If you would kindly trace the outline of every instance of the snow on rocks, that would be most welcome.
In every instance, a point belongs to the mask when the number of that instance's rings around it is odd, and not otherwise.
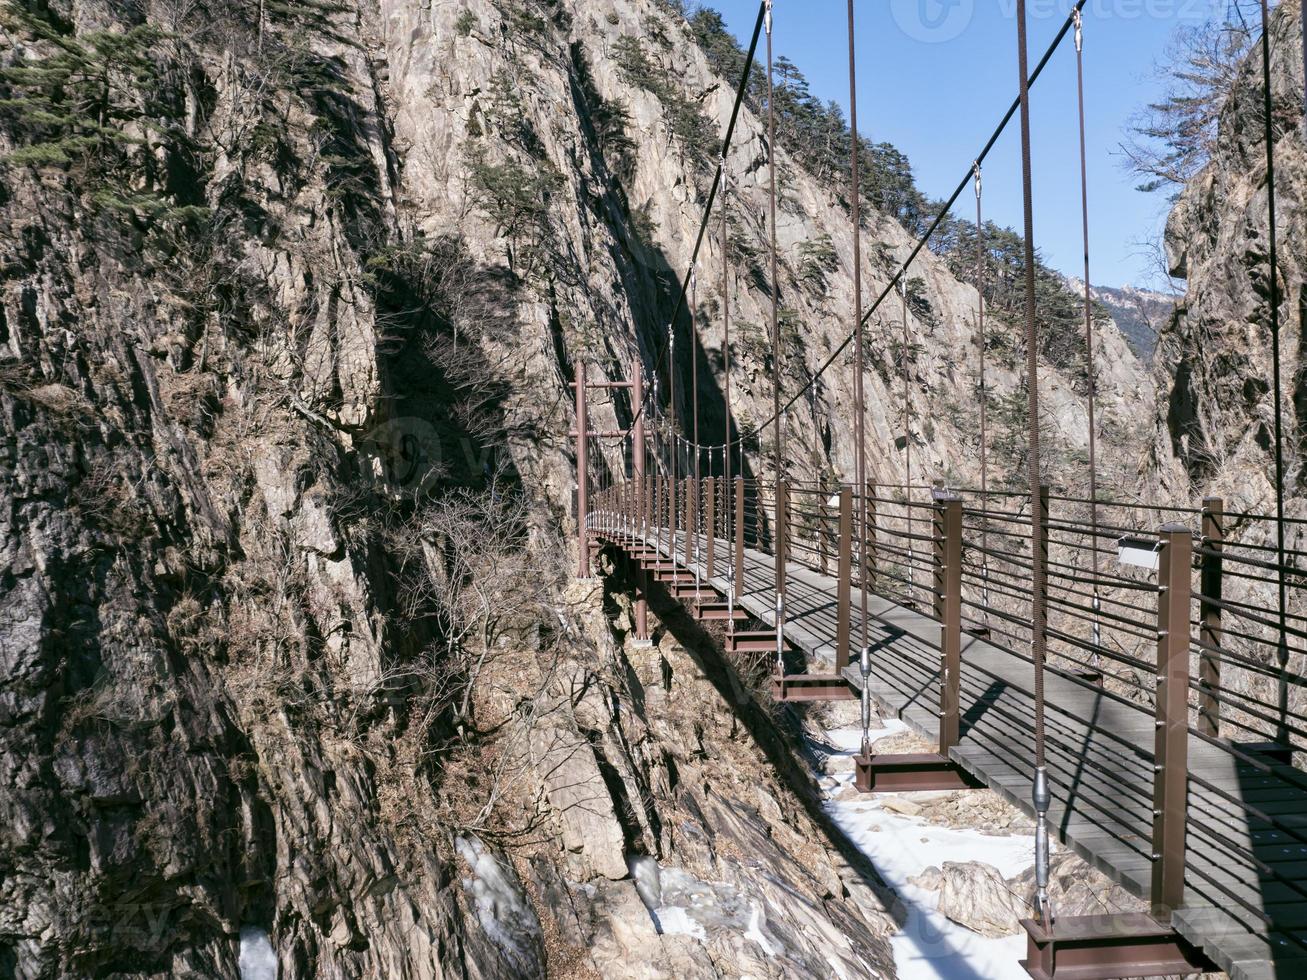
[[[455,839],[456,850],[470,868],[472,876],[462,880],[463,888],[473,897],[478,921],[486,935],[510,964],[523,975],[535,975],[543,969],[543,939],[540,924],[526,897],[519,880],[509,864],[498,859],[479,838],[471,835]]]
[[[262,928],[247,925],[241,927],[239,935],[239,951],[238,968],[240,980],[278,980],[278,961],[267,932]]]
[[[870,860],[900,899],[905,913],[900,931],[891,940],[900,980],[974,980],[981,977],[997,980],[1028,980],[1018,962],[1025,954],[1024,935],[984,935],[951,921],[939,908],[950,868],[970,867],[981,861],[989,870],[972,876],[1006,892],[1008,879],[1023,873],[1033,864],[1034,835],[1006,830],[1006,836],[978,832],[939,816],[946,813],[960,816],[960,809],[951,809],[956,794],[927,793],[863,795],[853,789],[851,767],[830,761],[840,753],[851,758],[859,750],[862,736],[858,728],[837,728],[824,733],[827,746],[816,746],[825,757],[822,768],[839,786],[827,792],[825,808],[835,823]],[[912,737],[901,722],[888,720],[870,734],[873,742],[892,737],[895,743],[911,743]],[[983,920],[997,919],[1000,913],[993,909]],[[957,881],[954,891],[961,898],[961,877]]]

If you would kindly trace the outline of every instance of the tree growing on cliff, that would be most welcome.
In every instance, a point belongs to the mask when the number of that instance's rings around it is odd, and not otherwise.
[[[1238,3],[1232,5],[1226,18],[1200,26],[1179,28],[1157,72],[1165,85],[1163,98],[1146,106],[1131,122],[1129,138],[1121,145],[1131,170],[1141,178],[1139,189],[1145,192],[1181,188],[1205,166],[1216,145],[1220,114],[1234,86],[1240,66],[1252,45],[1254,35]]]
[[[176,122],[163,79],[168,67],[158,51],[164,32],[146,23],[124,31],[98,30],[67,37],[47,19],[11,6],[0,14],[2,31],[26,42],[0,70],[0,115],[16,148],[3,158],[6,165],[69,175],[70,186],[88,191],[92,201],[104,210],[155,218],[187,218],[203,216],[205,208],[177,206],[167,191],[167,155],[186,149],[188,141]]]

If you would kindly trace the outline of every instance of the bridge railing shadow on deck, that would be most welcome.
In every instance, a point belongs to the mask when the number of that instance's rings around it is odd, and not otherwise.
[[[720,581],[729,600],[774,608],[772,622],[787,626],[782,597],[825,588],[821,606],[837,670],[846,667],[855,644],[853,600],[864,581],[869,593],[968,636],[968,641],[1031,666],[1033,554],[1039,553],[1047,572],[1047,670],[1069,694],[1067,704],[1049,703],[1050,772],[1063,807],[1059,828],[1065,840],[1099,834],[1130,853],[1113,870],[1181,928],[1232,951],[1223,966],[1242,961],[1307,966],[1307,779],[1292,762],[1307,742],[1307,603],[1297,562],[1307,551],[1282,548],[1267,515],[1225,513],[1217,498],[1192,508],[1090,501],[1041,492],[1032,502],[1042,509],[1043,538],[1032,543],[1029,493],[962,491],[960,592],[952,622],[944,622],[946,518],[941,487],[768,483],[744,478],[673,481],[662,471],[641,485],[617,484],[601,490],[588,520],[594,531],[641,537],[704,579]],[[938,659],[918,642],[913,652],[877,659],[887,684],[940,689],[935,717],[962,710],[961,738],[1007,759],[1015,774],[1031,772],[1028,685],[986,674],[987,660],[963,654],[951,706]],[[1286,521],[1298,542],[1307,522]],[[977,711],[995,724],[974,722]]]

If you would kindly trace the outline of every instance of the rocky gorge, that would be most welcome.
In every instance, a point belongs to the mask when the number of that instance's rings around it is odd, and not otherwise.
[[[581,363],[599,380],[621,380],[638,358],[665,400],[672,371],[684,420],[694,357],[704,431],[723,428],[726,384],[743,432],[770,414],[765,124],[746,105],[729,154],[729,232],[700,253],[693,344],[672,364],[660,358],[734,93],[680,6],[651,0],[55,0],[6,4],[0,26],[0,116],[0,903],[0,977],[212,977],[276,968],[282,977],[892,977],[904,906],[827,810],[801,718],[770,704],[754,667],[726,656],[674,603],[658,607],[654,646],[636,645],[620,573],[575,582],[571,384]],[[1256,202],[1254,139],[1231,116],[1230,152],[1182,199],[1172,223],[1191,290],[1147,368],[1109,318],[1102,320],[1099,391],[1107,470],[1122,487],[1164,482],[1177,495],[1220,483],[1209,457],[1262,467],[1265,447],[1230,406],[1230,379],[1202,351],[1249,350],[1237,390],[1264,367],[1263,346],[1226,336],[1231,241],[1193,229],[1261,227],[1216,212]],[[912,440],[916,481],[972,484],[979,473],[975,412],[978,290],[929,250],[913,265],[910,294],[876,314],[869,330],[868,422],[875,478],[901,481],[902,443]],[[810,171],[784,144],[777,147],[785,390],[802,387],[852,328],[851,237],[844,186]],[[785,418],[795,478],[847,477],[852,467],[852,365],[839,364]],[[1044,355],[1050,479],[1079,487],[1087,426],[1080,361]],[[989,329],[998,468],[1020,472],[1020,327],[996,315]],[[864,283],[878,293],[915,242],[900,214],[866,213]],[[618,392],[591,404],[595,428],[622,428],[635,408]],[[733,372],[724,377],[723,288],[731,294]],[[600,476],[624,472],[623,448],[606,444],[594,465]],[[747,441],[749,470],[765,471],[768,434]],[[1287,150],[1287,183],[1305,180],[1300,146]],[[1290,190],[1288,240],[1301,242],[1301,206]],[[1284,97],[1296,81],[1286,54]]]

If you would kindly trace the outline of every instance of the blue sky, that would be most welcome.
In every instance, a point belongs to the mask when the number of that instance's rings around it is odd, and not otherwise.
[[[1015,0],[857,0],[859,124],[864,136],[892,142],[908,155],[922,191],[934,198],[951,192],[1017,92]],[[1139,181],[1124,168],[1119,147],[1130,118],[1161,91],[1154,69],[1179,25],[1201,23],[1224,10],[1225,0],[1090,0],[1085,9],[1085,68],[1090,207],[1091,278],[1096,285],[1161,285],[1156,259],[1141,249],[1140,241],[1156,241],[1166,214],[1166,193],[1143,194],[1135,189]],[[1069,275],[1083,274],[1074,48],[1069,36],[1032,92],[1035,223],[1036,244],[1051,265]],[[804,72],[815,96],[848,105],[846,4],[840,0],[776,0],[774,46]],[[1015,119],[985,164],[985,215],[1009,227],[1021,227],[1019,128]],[[1056,35],[1071,5],[1071,0],[1028,0],[1031,67]],[[709,0],[703,4],[719,10],[732,30],[746,45],[756,17],[757,0]],[[974,196],[968,191],[957,206],[966,217],[974,216]]]

